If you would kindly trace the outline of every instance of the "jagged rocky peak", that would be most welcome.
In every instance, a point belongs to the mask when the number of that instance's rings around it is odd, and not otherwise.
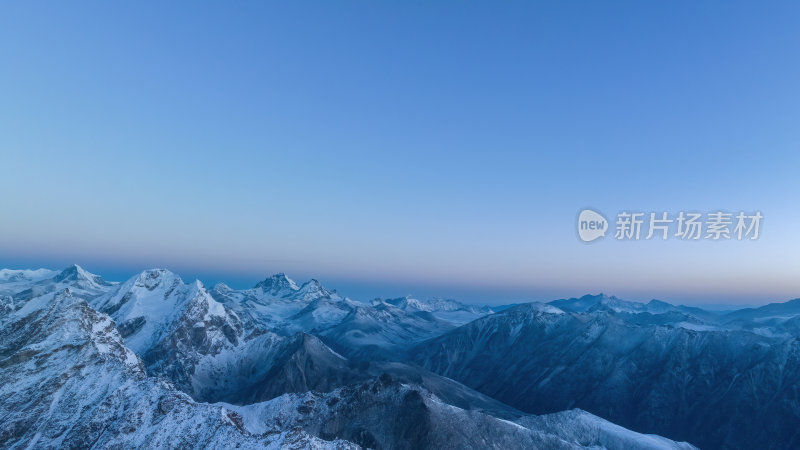
[[[13,312],[15,308],[15,303],[13,297],[10,296],[0,295],[0,314],[7,314]]]
[[[256,284],[254,288],[260,289],[265,293],[277,296],[282,296],[290,294],[299,290],[300,288],[293,280],[288,277],[285,273],[281,272],[273,275]]]
[[[323,287],[319,281],[315,279],[312,279],[305,283],[300,287],[295,296],[303,300],[313,300],[326,297],[338,297],[335,290],[329,291]]]
[[[53,281],[57,282],[80,281],[92,283],[101,286],[111,285],[98,275],[90,273],[77,264],[74,264],[64,269],[57,275],[53,279]]]
[[[145,270],[135,277],[134,287],[143,287],[151,291],[159,287],[164,287],[171,288],[179,284],[184,284],[182,279],[176,274],[166,269],[160,268]]]
[[[0,318],[0,355],[14,355],[0,364],[0,377],[5,381],[0,387],[0,416],[3,420],[0,430],[0,448],[233,448],[251,449],[266,448],[357,448],[351,444],[341,441],[324,441],[298,429],[293,430],[273,429],[259,436],[244,431],[240,416],[220,406],[194,403],[186,394],[175,391],[171,383],[148,376],[139,358],[124,345],[114,323],[107,315],[96,312],[83,300],[68,294],[63,290],[53,296],[38,297],[17,313]]]
[[[283,273],[278,273],[258,283],[254,288],[256,291],[260,291],[265,296],[294,299],[309,301],[324,297],[337,297],[336,291],[329,291],[324,288],[318,280],[312,279],[300,285],[287,276]],[[225,294],[224,289],[214,289],[218,292]]]
[[[117,323],[128,345],[135,351],[141,353],[153,347],[182,321],[189,320],[197,324],[212,320],[212,316],[221,318],[223,322],[228,317],[223,307],[211,297],[199,281],[184,284],[180,277],[165,269],[150,269],[142,272],[110,292],[91,300],[91,304],[100,311],[111,315]]]
[[[229,293],[234,291],[234,289],[229,286],[225,283],[224,282],[220,282],[216,284],[211,288],[212,291],[222,293]]]
[[[551,398],[584,398],[560,373],[570,371],[562,350],[581,344],[581,356],[596,341],[609,344],[580,366],[578,380],[609,356],[623,351],[616,336],[628,336],[633,328],[603,310],[596,318],[614,322],[604,328],[584,319],[591,314],[567,314],[549,304],[530,304],[484,317],[457,308],[457,301],[403,299],[419,308],[406,310],[380,300],[376,306],[351,302],[325,290],[316,279],[297,285],[282,273],[269,278],[254,289],[238,291],[219,284],[214,291],[231,291],[224,304],[216,301],[199,281],[187,283],[166,269],[145,270],[120,285],[88,289],[92,275],[75,266],[62,278],[82,281],[52,282],[58,271],[45,280],[3,284],[9,292],[31,291],[20,298],[0,293],[0,378],[9,381],[0,388],[0,441],[14,448],[33,447],[51,448],[96,446],[100,448],[185,447],[292,448],[351,447],[351,443],[321,439],[347,439],[375,448],[465,448],[477,445],[494,448],[644,448],[645,437],[594,419],[573,418],[574,414],[548,418],[532,426],[514,421],[520,413],[450,380],[396,360],[414,354],[413,362],[480,385],[510,401],[553,378],[554,389],[530,401],[536,406]],[[676,332],[682,340],[693,335],[661,326],[657,345]],[[550,354],[558,371],[544,374],[538,368],[551,366]],[[612,391],[614,406],[626,390],[619,388]],[[233,402],[242,406],[195,403],[200,401]],[[635,362],[652,360],[650,353],[629,359]],[[520,349],[533,349],[523,354],[526,365],[518,365]],[[637,335],[642,339],[653,335],[646,329]],[[469,321],[473,324],[456,329],[455,324]],[[566,339],[542,339],[564,333]],[[625,372],[623,380],[641,379]],[[478,360],[473,367],[462,355]],[[659,441],[648,448],[667,448]],[[514,393],[502,388],[519,385]],[[650,373],[665,373],[660,365]],[[751,346],[767,353],[769,347]]]
[[[131,367],[138,375],[143,375],[142,367],[133,352],[123,346],[122,340],[111,318],[92,309],[85,300],[72,294],[68,287],[48,295],[37,297],[28,302],[11,317],[5,318],[23,327],[0,327],[5,329],[0,334],[4,343],[14,346],[15,342],[24,340],[37,343],[27,348],[36,348],[39,355],[47,359],[57,353],[78,353],[83,362],[89,361],[91,355],[95,354],[106,360],[115,359]],[[37,363],[39,370],[44,366]]]

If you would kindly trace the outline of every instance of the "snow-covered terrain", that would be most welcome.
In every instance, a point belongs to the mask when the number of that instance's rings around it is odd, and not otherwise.
[[[787,325],[796,322],[794,301],[736,313],[718,314],[654,301],[647,304],[628,302],[599,294],[544,304],[522,304],[477,320],[417,346],[412,352],[412,361],[439,374],[461,382],[525,412],[543,414],[578,407],[629,428],[693,442],[703,448],[792,448],[800,446],[800,434],[795,430],[800,406],[800,343]],[[751,330],[741,324],[758,322],[762,328]]]
[[[417,299],[411,296],[383,300],[379,299],[374,300],[373,304],[380,303],[384,303],[392,305],[408,312],[428,312],[438,319],[457,325],[462,325],[478,318],[494,312],[491,308],[484,306],[465,305],[453,299],[435,298],[424,300]]]
[[[253,448],[358,448],[353,444],[339,440],[324,441],[298,429],[270,429],[258,434],[251,433],[244,428],[240,417],[223,407],[196,403],[187,395],[176,390],[168,382],[147,376],[142,361],[124,343],[111,318],[95,310],[67,290],[31,299],[20,309],[0,317],[0,372],[4,381],[0,390],[0,448],[220,448],[224,447]]]
[[[464,305],[452,300],[437,299],[422,301],[407,297],[399,299],[383,300],[377,299],[368,304],[341,297],[336,291],[328,291],[315,279],[299,285],[281,272],[262,281],[251,289],[235,290],[223,284],[217,285],[209,292],[215,299],[237,314],[246,325],[266,328],[282,335],[290,335],[300,332],[311,333],[321,338],[327,344],[345,356],[362,359],[387,359],[397,358],[412,345],[437,336],[451,329],[492,312],[489,308]]]
[[[798,444],[796,411],[800,411],[800,347],[797,340],[800,315],[795,301],[735,312],[716,313],[654,300],[645,304],[600,295],[542,303],[525,303],[497,311],[443,299],[420,300],[410,296],[364,303],[350,300],[312,280],[298,284],[282,273],[268,278],[248,290],[235,290],[221,283],[208,291],[200,281],[187,282],[165,269],[147,270],[122,283],[109,282],[74,265],[61,271],[0,270],[0,374],[7,382],[0,390],[0,448],[122,447],[357,448],[588,448],[631,449],[693,448],[683,440],[708,448],[792,448]]]

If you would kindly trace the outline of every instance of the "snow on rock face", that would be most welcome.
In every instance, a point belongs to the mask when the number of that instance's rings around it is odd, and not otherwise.
[[[221,407],[194,403],[187,395],[175,391],[169,384],[147,377],[139,360],[124,345],[110,318],[93,310],[86,302],[65,292],[60,292],[31,307],[0,318],[0,377],[5,381],[0,387],[0,444],[5,448],[131,448],[154,447],[179,448],[282,448],[286,447],[332,449],[357,448],[352,444],[341,441],[324,441],[299,430],[273,429],[264,435],[253,435],[243,428],[240,416]]]
[[[74,295],[84,299],[90,299],[106,292],[114,287],[115,283],[106,282],[100,276],[89,273],[79,266],[73,265],[59,272],[44,269],[32,270],[13,270],[3,269],[0,273],[0,295],[8,295],[13,297],[17,303],[24,302],[36,296],[63,290],[69,288]]]
[[[540,416],[528,416],[518,419],[516,422],[529,428],[541,430],[561,437],[586,447],[597,446],[604,448],[620,450],[692,450],[696,447],[684,442],[676,442],[659,436],[636,433],[581,410],[576,409]]]
[[[13,297],[4,295],[0,295],[0,315],[9,314],[15,310],[15,303]]]
[[[275,297],[283,297],[288,296],[296,292],[300,289],[297,284],[283,273],[278,273],[256,284],[254,288],[259,290],[265,294]]]
[[[314,333],[320,336],[337,351],[349,357],[362,360],[374,360],[397,359],[410,347],[417,343],[439,335],[455,326],[451,323],[438,319],[430,313],[410,313],[387,303],[381,303],[370,305],[359,304],[355,302],[349,302],[342,307],[350,311],[338,321],[315,329]]]
[[[0,283],[32,282],[40,281],[44,279],[55,277],[59,272],[47,269],[25,270],[0,269]]]
[[[237,291],[218,284],[213,298],[198,281],[186,284],[176,275],[162,269],[147,270],[120,285],[107,283],[76,266],[49,277],[25,280],[9,295],[0,295],[0,376],[11,381],[0,387],[0,446],[53,448],[72,447],[133,447],[357,448],[349,439],[368,446],[428,448],[469,447],[478,442],[485,448],[571,448],[615,442],[602,433],[577,441],[547,428],[503,420],[519,418],[519,412],[453,381],[405,364],[350,361],[327,346],[328,341],[352,349],[375,348],[384,356],[421,339],[452,329],[454,325],[438,318],[433,313],[467,312],[446,301],[433,305],[420,302],[413,312],[388,303],[365,305],[342,298],[313,281],[299,286],[284,276],[253,290]],[[527,328],[545,326],[549,331],[576,318],[550,305],[529,305],[504,314],[516,317],[501,335],[508,339],[524,339]],[[592,323],[583,340],[592,341],[603,335],[602,323]],[[591,418],[563,419],[565,429],[580,429],[581,424],[597,422]],[[192,399],[234,401],[248,406],[198,404]],[[280,327],[270,331],[266,316],[280,321]],[[305,333],[283,334],[307,329],[323,339]],[[649,440],[630,433],[642,442]]]
[[[440,334],[457,325],[452,321],[440,319],[433,313],[413,308],[400,307],[384,302],[369,305],[340,297],[335,291],[327,291],[317,280],[311,280],[299,286],[282,274],[277,274],[260,283],[253,289],[238,291],[223,285],[216,285],[210,293],[223,305],[236,313],[247,329],[265,329],[286,336],[301,332],[311,333],[322,338],[337,351],[349,357],[370,359],[376,357],[383,359],[403,351],[413,344]],[[470,315],[467,321],[477,316],[465,310],[457,310],[455,314]]]
[[[429,300],[423,300],[414,298],[409,296],[383,300],[383,302],[388,303],[405,310],[436,312],[467,311],[483,315],[491,313],[491,309],[484,307],[478,307],[461,303],[455,300],[436,297]]]
[[[100,276],[90,273],[77,264],[66,268],[52,279],[57,282],[66,281],[83,281],[91,283],[98,286],[108,284]]]
[[[327,290],[315,279],[312,279],[301,286],[296,292],[294,296],[305,301],[312,301],[321,298],[340,298],[335,293]]]
[[[327,290],[316,280],[311,280],[299,286],[283,274],[277,274],[259,283],[255,288],[239,291],[222,284],[215,286],[210,293],[214,298],[236,314],[247,329],[265,329],[286,336],[301,332],[311,333],[322,338],[337,351],[349,357],[363,359],[383,359],[395,357],[416,343],[436,336],[456,326],[488,314],[491,310],[480,310],[449,300],[426,302],[408,298],[374,302],[370,305],[343,298],[334,291]]]
[[[376,380],[345,386],[326,394],[304,393],[283,395],[271,401],[242,406],[197,403],[184,393],[176,391],[170,383],[147,375],[139,358],[126,348],[110,317],[94,310],[86,302],[65,291],[34,298],[22,308],[0,318],[0,376],[6,382],[0,386],[0,443],[7,448],[244,448],[358,449],[357,443],[374,448],[467,448],[479,443],[484,448],[511,449],[535,448],[570,449],[597,444],[589,435],[580,443],[552,432],[518,424],[476,411],[469,411],[449,405],[423,387],[401,383],[384,374]],[[302,337],[303,346],[313,352],[328,351],[315,337]],[[566,428],[572,426],[568,418],[563,421]],[[585,421],[600,420],[588,415]]]
[[[122,284],[115,290],[92,301],[92,305],[99,310],[108,314],[115,320],[127,345],[143,358],[150,372],[167,377],[183,390],[192,394],[191,381],[196,363],[206,355],[213,355],[237,345],[242,336],[242,326],[237,316],[211,297],[199,281],[186,284],[176,275],[164,269],[147,270]]]
[[[292,324],[291,328],[297,331],[312,331],[320,332],[338,324],[345,320],[347,316],[353,312],[355,305],[351,302],[323,297],[314,300],[296,314],[290,317],[289,320]]]
[[[237,347],[213,356],[206,356],[197,363],[192,383],[195,398],[204,401],[224,401],[237,404],[247,404],[271,399],[288,392],[327,391],[362,378],[346,359],[334,352],[316,337],[303,333],[287,337],[266,333],[246,341]]]
[[[464,304],[451,299],[435,298],[428,300],[421,300],[408,296],[391,299],[376,299],[371,302],[372,306],[389,305],[411,314],[427,314],[444,324],[443,330],[456,326],[462,325],[495,312],[487,307],[480,307]],[[427,339],[434,336],[426,336]]]
[[[327,394],[310,393],[285,395],[268,402],[244,406],[225,405],[242,416],[244,427],[255,434],[277,426],[302,428],[316,435],[328,433],[370,448],[413,448],[417,449],[474,448],[478,442],[482,448],[511,449],[533,448],[574,449],[578,446],[478,412],[469,412],[443,403],[424,388],[397,382],[387,375],[383,375],[379,379],[341,388]]]
[[[167,329],[184,311],[188,302],[199,292],[192,286],[186,286],[178,276],[164,269],[154,269],[143,272],[124,283],[116,290],[93,301],[92,305],[100,311],[110,314],[118,324],[128,346],[141,355],[154,345]]]
[[[597,448],[605,443],[622,442],[643,444],[639,446],[618,447],[639,450],[693,449],[691,445],[675,443],[666,439],[642,435],[617,427],[606,434],[592,436],[585,433],[578,439],[554,427],[529,426],[497,418],[481,412],[465,410],[448,404],[421,386],[399,382],[389,375],[384,374],[376,379],[344,387],[326,394],[312,393],[285,395],[268,402],[244,406],[225,405],[241,416],[243,427],[254,434],[279,426],[304,429],[315,435],[330,434],[369,448],[404,448],[427,449],[456,448],[528,449],[537,448],[557,450],[562,449]],[[579,429],[587,423],[606,423],[610,429],[613,425],[586,413],[579,421],[566,416],[561,423],[568,430]]]
[[[180,320],[196,320],[196,323],[203,324],[217,320],[224,321],[228,320],[228,315],[224,307],[213,299],[199,281],[185,285],[180,277],[164,269],[153,269],[141,273],[120,286],[114,291],[91,302],[94,307],[111,315],[119,325],[128,346],[138,353],[142,354],[148,351],[177,326]]]
[[[683,313],[672,320],[673,312],[661,314],[619,312],[603,309],[557,314],[532,304],[518,306],[478,320],[422,344],[411,351],[412,361],[439,374],[452,378],[528,413],[543,414],[579,407],[633,430],[646,430],[708,448],[783,448],[796,438],[796,411],[800,409],[800,399],[784,387],[800,385],[800,341],[794,338],[770,338],[739,330],[724,330],[680,322]],[[667,316],[667,323],[660,323],[663,316]]]
[[[223,284],[216,285],[210,292],[214,299],[223,304],[230,310],[236,313],[247,328],[260,328],[272,330],[284,334],[290,334],[308,330],[293,324],[291,318],[309,306],[313,302],[324,299],[333,302],[341,302],[345,301],[333,291],[327,291],[317,280],[311,280],[299,286],[281,272],[257,284],[254,288],[243,290],[235,290]]]
[[[301,332],[311,333],[322,338],[337,351],[348,357],[363,359],[383,359],[395,357],[416,343],[437,336],[454,327],[491,313],[489,309],[469,306],[450,300],[438,299],[423,301],[408,297],[386,300],[378,300],[370,304],[355,302],[326,289],[318,281],[313,279],[299,286],[281,272],[258,283],[253,289],[235,290],[223,284],[218,284],[210,292],[213,297],[238,316],[246,329],[265,329],[286,336]]]

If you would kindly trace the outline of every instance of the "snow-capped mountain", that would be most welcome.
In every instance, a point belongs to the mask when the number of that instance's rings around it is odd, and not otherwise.
[[[261,292],[262,296],[279,297],[291,297],[301,289],[294,281],[290,279],[283,273],[278,273],[256,284],[253,290],[257,290]]]
[[[377,299],[372,302],[373,305],[383,303],[389,304],[408,312],[428,312],[436,318],[443,321],[459,326],[486,315],[495,312],[490,308],[485,306],[481,307],[472,305],[467,305],[451,299],[438,298],[434,298],[427,300],[421,300],[410,296],[391,299]]]
[[[184,448],[393,448],[578,448],[616,445],[620,448],[693,448],[661,438],[635,433],[578,410],[555,419],[531,417],[448,379],[402,363],[371,363],[352,361],[330,349],[317,337],[303,333],[285,336],[243,321],[226,303],[216,302],[199,282],[185,283],[178,276],[162,269],[148,270],[121,284],[108,283],[73,268],[19,284],[20,278],[0,280],[11,299],[0,311],[0,377],[7,381],[0,389],[0,448],[132,448],[155,447]],[[236,403],[202,403],[202,395],[209,401],[235,398]],[[38,283],[47,288],[21,295]],[[270,296],[284,291],[267,288]],[[330,294],[310,300],[331,299]]]
[[[199,360],[191,376],[191,386],[188,390],[196,400],[208,402],[226,402],[234,404],[248,404],[272,399],[286,393],[299,393],[313,390],[324,392],[330,391],[338,387],[364,378],[345,358],[330,349],[315,336],[301,333],[290,336],[282,336],[268,332],[261,334],[242,341],[240,345],[214,355],[209,354]]]
[[[719,324],[722,317],[718,312],[704,310],[700,308],[681,305],[676,306],[666,302],[655,299],[650,300],[647,304],[643,303],[622,300],[614,296],[607,296],[603,293],[595,295],[588,295],[578,298],[562,299],[549,302],[549,304],[556,306],[566,311],[581,313],[604,310],[619,313],[639,314],[646,313],[657,315],[662,315],[662,320],[670,314],[677,319],[676,323],[683,321],[713,324]]]
[[[14,283],[19,283],[28,284],[46,279],[55,277],[59,272],[47,269],[25,270],[4,269],[0,269],[0,283],[5,287],[12,287]]]
[[[312,302],[318,299],[328,299],[333,302],[346,301],[334,291],[328,291],[315,279],[299,285],[282,273],[278,273],[256,284],[253,288],[244,290],[235,290],[222,283],[216,285],[210,290],[210,294],[218,301],[237,313],[244,321],[250,323],[254,326],[267,326],[273,329],[281,329],[285,328],[287,333],[304,331],[290,323],[289,318],[297,314]]]
[[[687,443],[678,443],[657,435],[645,435],[631,431],[581,410],[576,409],[538,416],[526,416],[521,418],[516,422],[529,428],[543,430],[577,443],[582,446],[589,447],[594,446],[605,449],[634,450],[647,448],[656,449],[689,449],[696,448]]]
[[[126,341],[126,345],[138,353],[147,353],[169,334],[187,314],[192,314],[199,324],[217,319],[221,321],[235,321],[218,302],[211,297],[199,281],[187,284],[178,276],[164,269],[155,269],[143,272],[124,283],[112,291],[95,299],[91,303],[97,310],[110,314],[118,324]],[[227,324],[233,328],[236,324]]]
[[[332,389],[348,382],[365,378],[349,367],[350,363],[322,342],[320,338],[348,355],[379,355],[385,360],[391,351],[401,352],[414,343],[450,328],[431,318],[410,314],[388,305],[370,306],[344,299],[325,289],[315,280],[299,285],[281,273],[269,278],[250,290],[238,292],[218,284],[213,290],[223,302],[216,301],[200,282],[185,283],[176,275],[163,269],[145,271],[90,301],[97,310],[107,313],[115,320],[127,345],[142,357],[150,373],[168,378],[180,389],[199,400],[238,403],[268,400],[284,393]]]
[[[668,309],[662,314],[647,312],[647,305],[628,307],[612,298],[584,298],[573,301],[563,301],[550,304],[523,304],[477,320],[420,345],[411,351],[412,361],[526,412],[540,414],[578,407],[631,429],[652,432],[675,439],[691,442],[703,448],[790,448],[800,444],[795,425],[800,399],[792,386],[800,386],[800,342],[796,339],[770,338],[746,331],[685,324],[688,314]],[[566,311],[554,305],[579,311]]]
[[[800,299],[795,299],[782,303],[773,303],[757,308],[747,308],[720,315],[718,322],[731,329],[743,329],[769,337],[800,338]]]
[[[5,448],[184,448],[227,447],[250,448],[283,448],[291,444],[299,448],[357,448],[352,444],[341,441],[324,441],[300,430],[276,429],[255,436],[244,428],[241,417],[224,407],[196,403],[187,395],[177,391],[168,383],[147,376],[141,360],[126,347],[112,320],[106,315],[95,311],[83,300],[65,291],[35,297],[13,312],[0,317],[0,373],[4,381],[0,391],[0,447]]]
[[[369,305],[352,303],[347,306],[348,312],[339,322],[317,330],[318,334],[337,351],[354,358],[368,360],[397,358],[415,344],[439,335],[456,326],[452,324],[438,319],[430,313],[410,313],[386,303]]]
[[[107,282],[97,275],[91,273],[76,264],[59,271],[54,271],[45,269],[31,270],[15,270],[3,269],[0,273],[0,295],[9,296],[16,301],[23,301],[41,295],[69,288],[74,296],[82,298],[93,298],[113,288],[117,284]]]
[[[237,345],[244,331],[241,322],[235,314],[228,311],[208,293],[199,281],[186,284],[176,275],[166,269],[155,269],[145,271],[106,293],[89,301],[91,305],[99,311],[110,315],[118,326],[127,346],[141,356],[150,372],[167,377],[183,390],[190,392],[195,365],[206,355],[214,355]]]
[[[228,406],[242,416],[244,427],[255,434],[280,425],[301,428],[315,435],[330,434],[348,439],[370,448],[411,449],[472,448],[515,449],[553,449],[604,448],[635,449],[695,449],[691,445],[631,432],[582,411],[571,411],[556,420],[532,417],[522,417],[515,421],[503,420],[481,412],[468,411],[447,404],[423,387],[398,382],[388,375],[383,375],[376,380],[356,386],[347,386],[327,394],[314,394],[288,395],[270,402],[238,407]]]
[[[636,302],[622,300],[614,296],[608,296],[602,293],[597,295],[588,295],[578,298],[572,298],[552,301],[548,303],[566,311],[581,313],[602,310],[608,310],[616,312],[661,314],[668,312],[680,311],[679,307],[674,306],[668,303],[654,299],[647,304]]]
[[[253,288],[245,290],[235,290],[223,284],[216,285],[210,292],[214,298],[236,314],[247,326],[264,328],[286,336],[302,332],[314,334],[337,351],[348,357],[366,359],[388,359],[395,358],[415,344],[431,338],[462,324],[491,313],[491,309],[468,306],[451,300],[420,301],[410,297],[388,300],[376,300],[369,304],[353,301],[326,289],[315,279],[299,285],[284,274],[279,273],[260,282]]]
[[[641,324],[668,325],[701,331],[730,331],[743,330],[769,337],[787,338],[800,337],[800,298],[780,303],[773,303],[757,308],[746,308],[733,311],[719,312],[681,305],[677,306],[658,300],[652,300],[646,304],[622,300],[615,297],[600,294],[553,301],[549,303],[566,311],[581,313],[595,312],[604,310],[615,313],[620,317],[629,313],[627,320]]]

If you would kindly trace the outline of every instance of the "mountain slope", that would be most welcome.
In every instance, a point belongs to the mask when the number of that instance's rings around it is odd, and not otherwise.
[[[301,431],[275,430],[269,435],[254,435],[243,428],[237,415],[216,406],[198,404],[166,383],[147,377],[141,361],[126,347],[109,316],[95,312],[86,302],[65,291],[33,298],[11,313],[0,316],[0,376],[5,381],[0,390],[0,447],[7,448],[138,448],[145,447],[196,448],[236,446],[240,448],[278,448],[288,445],[312,448],[347,448],[350,444],[343,442],[324,442]]]
[[[583,429],[586,421],[602,422],[600,418],[562,419],[562,430],[547,429],[546,424],[521,425],[475,410],[467,410],[448,404],[419,384],[397,381],[387,374],[325,393],[286,394],[269,401],[244,406],[199,404],[162,379],[147,376],[142,360],[126,347],[114,321],[65,289],[15,304],[0,315],[0,377],[7,381],[0,389],[0,446],[7,448],[87,448],[131,448],[154,447],[185,448],[358,448],[343,438],[372,447],[392,449],[419,448],[537,448],[567,449],[595,446],[610,439],[582,433],[580,442],[571,437],[571,429]],[[452,382],[401,365],[408,376],[418,375],[423,385],[440,387],[450,382],[450,395],[458,402],[492,404]],[[296,347],[307,353],[321,353],[344,360],[331,352],[317,339],[304,334]],[[610,433],[620,439],[635,438],[646,443],[653,439],[619,428]],[[148,303],[142,296],[130,295],[116,311],[135,310],[128,302]],[[685,445],[662,440],[670,446],[643,446],[638,448],[690,448]],[[144,288],[159,291],[157,281],[151,278]],[[120,303],[111,301],[100,304],[116,306]],[[151,314],[148,319],[163,323]]]
[[[461,324],[490,313],[490,309],[472,307],[450,300],[422,301],[407,297],[385,301],[377,300],[369,304],[352,301],[324,288],[316,279],[299,285],[281,272],[266,279],[247,290],[235,290],[223,284],[216,285],[210,292],[213,297],[240,318],[245,327],[266,329],[281,335],[288,336],[301,332],[309,333],[319,337],[333,349],[347,357],[366,360],[399,358],[411,345],[436,336]]]
[[[199,401],[216,402],[223,401],[234,404],[249,404],[272,399],[286,393],[306,392],[312,390],[325,392],[364,378],[346,359],[332,351],[316,337],[303,333],[287,337],[266,333],[248,340],[238,347],[213,355],[209,355],[200,360],[192,377],[192,386],[189,392]]]
[[[652,436],[644,436],[613,425],[587,413],[564,416],[558,425],[525,417],[517,423],[475,411],[468,411],[448,404],[418,385],[402,383],[385,374],[377,379],[357,385],[344,387],[327,394],[308,393],[283,396],[273,401],[247,406],[228,406],[242,416],[245,428],[254,433],[278,426],[298,427],[323,438],[339,437],[369,448],[400,449],[483,448],[508,450],[537,448],[558,450],[563,449],[594,448],[607,442],[624,443],[631,449],[694,449],[690,445]],[[607,428],[606,434],[582,432],[578,441],[573,435],[575,430],[584,430],[589,427],[588,423],[604,424]]]
[[[221,304],[212,298],[199,282],[186,284],[176,275],[163,268],[145,271],[107,293],[89,301],[97,310],[110,314],[119,327],[126,344],[142,357],[149,374],[166,377],[180,389],[200,401],[224,401],[235,404],[246,404],[268,400],[283,394],[313,390],[326,391],[373,376],[376,372],[338,355],[318,338],[303,332],[309,330],[349,352],[363,351],[364,345],[358,342],[351,344],[349,332],[369,333],[379,345],[375,347],[382,352],[392,345],[404,348],[411,339],[425,332],[425,336],[439,334],[439,326],[448,329],[434,319],[407,313],[390,305],[371,307],[332,295],[313,280],[300,286],[281,274],[268,278],[246,295],[231,291]],[[302,305],[306,307],[283,320],[277,329],[271,329],[277,315],[263,323],[258,316],[269,310],[284,315],[289,305],[296,309]],[[441,390],[458,391],[456,387],[440,382]],[[458,395],[443,393],[448,399]]]
[[[32,270],[12,270],[4,269],[0,276],[0,295],[11,296],[15,302],[22,302],[37,296],[58,291],[69,288],[73,295],[85,299],[89,299],[105,293],[113,289],[116,283],[107,282],[101,277],[91,273],[76,264],[59,271],[53,271],[44,269]]]
[[[459,326],[486,315],[495,312],[486,306],[482,307],[467,305],[451,299],[437,298],[433,298],[429,300],[421,300],[409,296],[397,298],[383,300],[377,299],[371,304],[385,303],[390,304],[407,312],[428,312],[436,318],[443,321]]]
[[[578,407],[632,429],[692,442],[703,448],[783,448],[800,443],[800,435],[794,426],[800,406],[800,391],[794,388],[800,384],[800,342],[794,339],[771,339],[743,331],[699,331],[633,319],[643,314],[617,313],[605,310],[582,313],[567,313],[551,305],[525,304],[482,318],[423,344],[413,350],[413,361],[428,369],[461,382],[481,392],[529,413],[548,413]]]
[[[243,334],[243,327],[238,317],[212,298],[199,281],[186,284],[176,275],[164,269],[154,269],[140,273],[110,292],[89,301],[100,312],[109,314],[116,322],[127,346],[143,358],[149,373],[166,376],[185,392],[191,392],[191,381],[195,366],[205,355],[214,355],[237,345]]]

